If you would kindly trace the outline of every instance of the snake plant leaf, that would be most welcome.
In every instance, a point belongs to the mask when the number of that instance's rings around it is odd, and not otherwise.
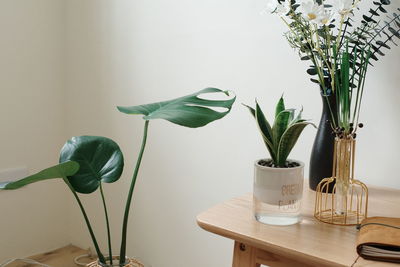
[[[296,143],[301,133],[307,125],[313,125],[312,123],[308,122],[300,122],[294,124],[287,129],[283,134],[280,140],[277,152],[277,165],[280,166],[284,166],[288,156]]]
[[[284,102],[283,95],[282,95],[279,100],[276,106],[275,113],[275,119],[279,114],[279,113],[285,110],[285,106]]]
[[[193,94],[167,101],[136,106],[124,107],[118,106],[118,110],[123,113],[130,114],[140,114],[144,115],[143,120],[164,119],[179,125],[192,128],[202,127],[211,122],[222,118],[229,113],[234,102],[235,102],[236,96],[227,100],[209,100],[198,97],[202,94],[213,93],[222,93],[229,97],[230,97],[230,93],[216,88],[206,88]],[[225,111],[218,111],[211,108],[223,108]]]
[[[66,161],[66,162],[47,168],[35,174],[28,176],[17,181],[8,182],[4,182],[0,183],[0,190],[13,190],[18,189],[27,185],[33,183],[45,180],[53,179],[58,178],[64,178],[68,176],[73,175],[79,170],[79,164],[74,161]]]
[[[247,109],[248,107],[248,109],[253,116],[255,118],[256,118],[255,109],[247,105],[242,103],[242,105],[246,107]]]
[[[80,167],[79,171],[73,175],[67,177],[71,185],[77,192],[87,194],[91,193],[97,190],[101,182],[110,183],[117,181],[120,177],[122,173],[124,165],[123,155],[117,143],[110,139],[105,137],[95,136],[81,136],[77,137],[74,137],[67,141],[63,147],[60,154],[60,162],[65,162],[69,160],[75,161],[79,163]]]
[[[272,159],[276,159],[276,152],[273,143],[273,136],[272,129],[257,101],[256,100],[256,105],[255,116],[257,123],[257,124],[262,135],[263,139],[272,158]]]
[[[244,104],[243,105],[248,108],[251,114],[252,114],[256,121],[260,131],[265,144],[271,156],[271,157],[275,162],[276,158],[276,154],[275,149],[273,144],[272,131],[271,127],[269,123],[266,119],[265,116],[256,100],[256,110],[248,105]]]
[[[288,109],[290,110],[285,110],[279,113],[277,117],[276,117],[272,128],[273,138],[276,151],[278,149],[279,141],[281,137],[288,127],[288,125],[291,119],[294,115],[293,116],[294,110],[292,109]]]

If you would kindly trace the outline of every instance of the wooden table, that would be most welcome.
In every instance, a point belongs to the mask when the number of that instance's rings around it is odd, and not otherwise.
[[[335,226],[317,221],[313,216],[315,196],[314,192],[305,187],[302,211],[302,223],[290,226],[275,226],[265,225],[256,221],[253,215],[252,206],[252,195],[248,194],[222,203],[198,215],[197,220],[199,226],[205,230],[234,240],[233,267],[258,267],[262,264],[274,267],[343,266],[352,266],[356,267],[367,266],[379,267],[400,266],[397,264],[369,261],[358,257],[356,250],[357,229],[353,226]],[[400,190],[374,187],[369,187],[369,216],[383,216],[400,217]]]
[[[71,245],[65,247],[48,252],[29,257],[28,258],[32,259],[41,263],[47,264],[47,265],[55,267],[79,267],[74,263],[74,259],[79,256],[85,254],[89,254],[88,250],[84,250],[79,248]],[[29,264],[17,261],[6,266],[8,267],[37,267],[38,265],[33,264]],[[90,263],[95,259],[88,258],[84,258],[79,261],[85,263]]]

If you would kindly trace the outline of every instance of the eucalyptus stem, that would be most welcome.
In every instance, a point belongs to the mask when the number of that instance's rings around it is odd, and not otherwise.
[[[126,204],[123,222],[122,237],[121,236],[120,261],[120,265],[121,265],[125,262],[126,254],[126,248],[127,228],[128,220],[131,201],[138,173],[142,159],[146,144],[149,121],[147,119],[145,122],[141,149],[137,160],[136,165],[132,179],[130,187]]]
[[[106,264],[105,258],[101,252],[99,247],[94,233],[87,215],[85,210],[79,198],[79,197],[67,178],[65,177],[63,177],[64,182],[67,184],[74,196],[77,201],[83,215],[89,231],[91,238],[93,243],[100,262]]]
[[[106,222],[107,232],[108,240],[109,256],[111,266],[113,264],[112,253],[111,236],[109,220],[108,214],[107,207],[103,190],[102,185],[102,183],[100,183],[100,191],[102,199],[105,216]]]

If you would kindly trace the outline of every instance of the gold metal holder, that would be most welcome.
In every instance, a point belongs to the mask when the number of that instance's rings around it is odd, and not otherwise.
[[[366,185],[358,180],[354,180],[355,147],[356,141],[350,136],[343,138],[335,138],[333,166],[333,177],[325,178],[318,184],[316,191],[316,200],[315,204],[314,217],[320,221],[331,224],[338,225],[347,226],[359,224],[363,219],[367,217],[368,203],[368,189]],[[328,193],[330,188],[332,188],[332,193]]]

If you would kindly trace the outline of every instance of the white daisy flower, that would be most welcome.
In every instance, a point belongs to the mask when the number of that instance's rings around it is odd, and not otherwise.
[[[284,16],[289,13],[291,8],[290,1],[291,0],[287,0],[282,4],[278,4],[278,5],[275,12],[277,14],[280,16]]]
[[[320,5],[313,0],[305,0],[301,2],[302,15],[306,20],[310,21],[317,22],[317,20],[322,14],[323,16],[324,9],[322,5]]]
[[[322,26],[324,25],[328,25],[333,21],[334,17],[334,13],[332,11],[325,9],[324,9],[322,13],[316,19],[318,24]]]
[[[290,10],[290,0],[286,0],[283,4],[279,4],[277,0],[269,0],[267,4],[267,11],[270,13],[274,13],[280,15],[278,16],[283,16],[287,14]]]
[[[334,0],[333,5],[334,10],[339,14],[342,16],[344,16],[351,15],[352,13],[353,8],[355,7],[353,4],[353,0]]]

